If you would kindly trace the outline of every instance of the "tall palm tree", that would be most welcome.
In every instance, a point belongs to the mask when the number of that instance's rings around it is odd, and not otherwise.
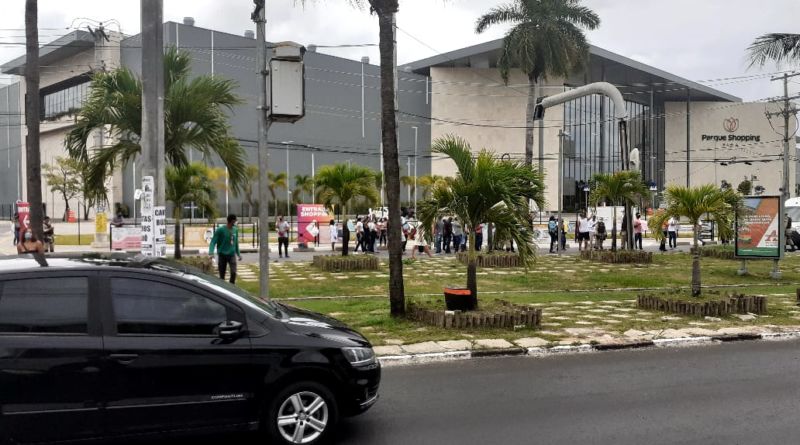
[[[447,181],[448,178],[438,175],[423,175],[418,178],[418,185],[421,189],[421,196],[424,200],[428,198],[434,185],[440,181]]]
[[[165,193],[165,199],[173,204],[173,216],[175,220],[175,259],[181,259],[181,223],[184,205],[191,202],[212,219],[216,213],[216,189],[210,169],[201,162],[194,162],[181,167],[168,166],[165,171],[166,188]]]
[[[754,41],[747,49],[747,56],[750,67],[759,66],[764,66],[767,62],[772,61],[778,64],[787,63],[800,63],[800,34],[784,33],[769,33],[757,37]]]
[[[627,203],[633,205],[637,202],[643,199],[647,199],[650,195],[649,187],[643,182],[640,172],[636,171],[619,171],[619,172],[608,174],[596,174],[591,181],[592,192],[589,198],[591,204],[595,206],[602,201],[609,201],[614,207],[613,211],[612,234],[612,250],[616,250],[617,244],[617,206]]]
[[[322,167],[317,173],[315,181],[319,190],[319,196],[323,204],[329,206],[333,204],[338,205],[341,213],[347,214],[349,210],[349,205],[354,198],[361,197],[365,198],[368,202],[373,203],[379,200],[378,191],[375,186],[374,172],[370,169],[359,165],[337,164]]]
[[[299,174],[295,176],[295,188],[293,191],[293,201],[298,202],[298,201],[298,197],[302,197],[299,202],[304,203],[306,202],[306,193],[310,193],[313,199],[314,183],[314,179],[309,175],[303,175]]]
[[[514,25],[505,35],[502,52],[498,61],[498,68],[503,79],[507,84],[511,68],[519,68],[527,75],[529,86],[526,120],[526,133],[525,162],[530,166],[533,161],[533,119],[536,102],[535,86],[549,76],[561,76],[566,77],[586,64],[589,54],[589,44],[583,30],[593,30],[600,26],[600,17],[589,8],[580,5],[580,0],[514,0],[510,3],[495,7],[476,21],[476,32],[481,33],[493,25],[502,24]]]
[[[236,83],[221,76],[203,75],[191,78],[191,58],[189,53],[171,48],[164,53],[165,94],[164,101],[165,131],[165,157],[168,165],[181,168],[189,164],[188,149],[194,149],[206,157],[217,155],[228,170],[230,187],[237,194],[246,180],[246,157],[244,151],[233,137],[226,113],[242,101],[234,94]],[[65,144],[70,156],[82,162],[91,164],[88,180],[102,191],[106,174],[119,164],[125,165],[142,152],[139,143],[141,132],[142,83],[130,69],[119,68],[110,72],[97,72],[92,79],[88,97],[78,114],[75,127],[67,134]],[[106,127],[111,134],[111,145],[91,152],[86,143],[94,131]]]
[[[672,216],[687,217],[693,229],[693,247],[691,292],[693,297],[699,297],[701,293],[701,280],[700,257],[698,242],[699,224],[702,217],[707,214],[716,223],[720,237],[731,239],[733,232],[733,221],[736,209],[740,206],[741,196],[733,190],[721,190],[714,185],[709,184],[695,187],[675,186],[675,185],[667,187],[665,194],[666,207],[664,212],[657,214],[648,221],[649,226],[657,238],[663,237],[661,228],[666,220]]]
[[[535,202],[541,209],[544,205],[544,178],[537,168],[517,161],[504,161],[493,152],[482,150],[473,158],[472,149],[466,141],[453,135],[435,140],[431,152],[446,155],[455,163],[457,170],[456,177],[450,181],[439,181],[434,185],[431,198],[420,202],[418,213],[422,227],[433,227],[435,221],[444,216],[455,215],[469,230],[469,242],[467,272],[467,285],[473,296],[477,297],[477,252],[473,247],[475,243],[475,233],[473,229],[482,223],[492,221],[497,231],[517,244],[520,257],[526,265],[535,258],[535,246],[530,227],[529,216],[530,212],[529,201]],[[426,234],[430,235],[432,231],[427,229]]]
[[[273,215],[278,215],[278,209],[277,211],[278,201],[276,191],[279,189],[288,189],[288,180],[287,176],[285,172],[277,173],[271,172],[267,172],[267,187],[272,197],[274,205],[274,211]]]

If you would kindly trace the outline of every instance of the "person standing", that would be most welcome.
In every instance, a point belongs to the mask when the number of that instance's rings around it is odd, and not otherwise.
[[[41,241],[37,240],[32,231],[33,230],[23,230],[21,237],[22,239],[17,244],[17,250],[18,254],[23,254],[38,253],[43,254],[45,251],[44,245]]]
[[[442,250],[443,230],[443,217],[441,221],[437,219],[434,228],[434,240],[435,254],[441,254]]]
[[[368,251],[371,253],[375,253],[375,243],[377,239],[377,227],[374,216],[370,216],[367,223],[366,227],[366,231],[368,239],[367,246],[368,244]]]
[[[620,248],[624,250],[627,246],[627,216],[626,218],[624,211],[623,213],[620,233],[621,241],[621,246]]]
[[[643,232],[643,225],[641,220],[641,216],[638,212],[635,219],[633,223],[634,227],[634,236],[635,236],[633,249],[643,250],[642,244]]]
[[[54,228],[52,224],[49,216],[45,216],[44,219],[43,224],[44,246],[45,252],[54,252]]]
[[[551,242],[550,245],[549,253],[555,253],[554,247],[556,250],[559,246],[558,239],[558,224],[556,220],[555,216],[551,215],[548,222],[548,234],[549,232]]]
[[[452,239],[453,232],[452,227],[452,218],[442,218],[443,232],[443,249],[446,254],[450,254],[451,252],[450,244]]]
[[[15,212],[12,219],[13,223],[14,234],[13,245],[16,246],[20,241],[20,225],[19,214]]]
[[[358,252],[359,245],[362,249],[362,253],[366,251],[365,249],[364,230],[364,225],[361,217],[357,217],[357,221],[355,227],[356,237],[357,243],[354,249],[354,252]]]
[[[330,226],[329,231],[330,229],[331,250],[335,252],[335,245],[338,239],[338,226],[335,220],[331,218],[330,222]]]
[[[416,253],[423,254],[423,253],[428,255],[428,257],[432,257],[428,243],[425,239],[425,231],[421,224],[417,224],[416,228],[414,248],[412,250],[412,259],[416,259]]]
[[[213,255],[216,248],[218,259],[219,277],[224,280],[228,266],[230,266],[230,283],[235,284],[235,280],[237,275],[237,259],[241,262],[241,256],[239,248],[238,229],[236,226],[237,218],[233,213],[227,216],[227,224],[216,229],[210,243],[208,253],[209,255]]]
[[[347,218],[343,225],[343,230],[342,253],[343,256],[348,256],[349,250],[349,246],[350,234],[355,231],[355,226],[352,219]]]
[[[475,244],[474,249],[479,252],[482,250],[483,232],[482,224],[478,223],[475,228],[474,226]]]
[[[605,219],[601,218],[597,223],[596,228],[596,247],[600,250],[604,250],[603,244],[607,236],[607,231],[604,220]]]
[[[668,230],[669,248],[672,249],[676,248],[677,244],[677,239],[678,221],[676,217],[672,216],[668,221]]]
[[[589,246],[589,239],[590,235],[589,228],[589,223],[586,214],[582,212],[579,216],[577,223],[577,234],[579,251],[588,250]]]
[[[464,236],[463,229],[461,224],[457,218],[451,218],[451,223],[453,234],[453,247],[456,253],[457,253],[463,250],[461,249]]]
[[[662,225],[662,238],[660,241],[659,249],[662,253],[667,251],[666,244],[668,236],[668,228],[669,226],[667,221],[665,221]]]
[[[561,249],[562,251],[566,250],[567,244],[567,234],[569,230],[569,226],[568,222],[564,219],[562,218],[560,221],[560,235]]]
[[[592,215],[592,217],[588,219],[589,235],[588,245],[590,250],[596,249],[595,241],[596,237],[596,226],[597,222],[596,219],[596,215]]]
[[[284,220],[283,216],[279,216],[276,225],[276,229],[278,236],[278,247],[279,257],[284,257],[282,249],[285,250],[285,257],[289,258],[288,252],[290,225],[289,227],[289,223]]]
[[[379,219],[378,225],[379,237],[379,247],[387,244],[387,231],[388,219],[385,217]]]

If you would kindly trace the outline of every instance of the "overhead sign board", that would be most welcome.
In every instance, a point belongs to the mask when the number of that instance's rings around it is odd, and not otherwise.
[[[781,222],[781,216],[783,212],[783,204],[780,196],[746,196],[743,201],[743,208],[736,216],[736,228],[735,254],[737,258],[748,258],[779,259],[783,257],[785,238],[785,234]]]

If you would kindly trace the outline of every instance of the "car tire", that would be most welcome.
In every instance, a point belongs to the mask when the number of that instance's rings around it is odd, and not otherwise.
[[[331,391],[324,385],[311,381],[301,381],[289,385],[281,390],[267,404],[262,421],[262,426],[269,444],[297,444],[314,445],[324,443],[328,440],[338,420],[339,411],[336,399]]]

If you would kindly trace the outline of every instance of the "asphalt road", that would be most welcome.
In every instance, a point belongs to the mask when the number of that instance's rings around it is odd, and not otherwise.
[[[352,445],[365,444],[648,444],[787,444],[800,442],[800,342],[752,342],[688,348],[599,353],[546,358],[499,358],[385,369],[381,399],[370,412],[342,423],[335,443]]]

